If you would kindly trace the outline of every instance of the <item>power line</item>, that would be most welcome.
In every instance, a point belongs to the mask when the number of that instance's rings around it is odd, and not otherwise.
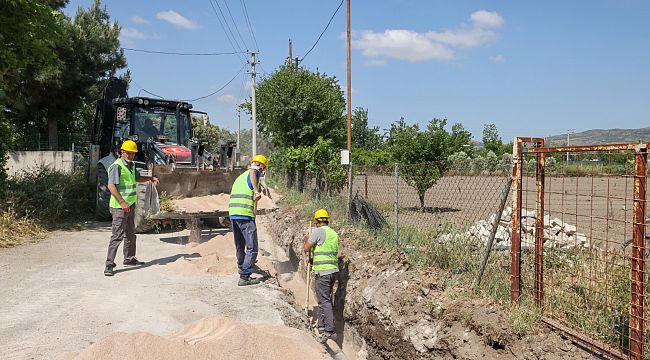
[[[304,60],[307,56],[315,47],[318,43],[323,35],[326,31],[330,25],[333,19],[343,4],[345,0],[342,0],[340,4],[338,6],[334,13],[329,20],[329,21],[324,29],[318,37],[316,41],[310,49],[302,58],[300,61],[304,61]]]
[[[237,49],[237,48],[233,43],[225,28],[223,23],[216,9],[213,4],[212,0],[209,0],[212,9],[216,16],[223,31],[226,36],[228,41],[235,52],[243,53],[242,49],[241,48]],[[242,62],[246,63],[246,59],[242,56],[241,55],[237,57],[239,57]]]
[[[240,52],[241,51],[243,50],[233,32],[223,12],[218,0],[214,0],[215,5],[216,4],[220,14],[221,14],[221,18],[219,19],[223,18],[223,23],[227,29],[228,33],[229,32],[232,39]],[[210,0],[211,2],[212,4],[212,0]],[[214,11],[214,7],[213,5],[213,9]],[[216,15],[216,10],[215,13]]]
[[[244,40],[240,32],[232,14],[227,3],[227,0],[224,0],[224,3],[231,19],[234,27],[242,42],[247,49],[248,47],[248,46]],[[217,1],[219,0],[215,0]]]
[[[143,91],[146,93],[159,98],[162,99],[163,99],[163,97],[157,94],[151,92],[147,90],[137,83],[133,77],[131,76],[130,80],[137,86],[140,88],[140,91],[138,94],[139,97],[140,93],[141,92]]]
[[[259,51],[259,47],[256,40],[253,29],[244,0],[240,0],[248,27],[249,31],[257,49]]]
[[[184,101],[193,102],[199,100],[212,96],[218,93],[229,85],[242,71],[245,68],[246,64],[244,64],[239,70],[227,83],[217,90],[209,94],[203,96],[188,100],[181,100]]]
[[[121,49],[129,51],[148,53],[155,54],[171,55],[188,56],[212,56],[231,55],[242,54],[246,52],[231,52],[209,53],[189,53],[173,52],[159,51],[139,49],[122,47]]]

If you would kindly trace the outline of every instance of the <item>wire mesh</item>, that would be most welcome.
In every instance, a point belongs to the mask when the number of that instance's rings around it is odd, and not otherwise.
[[[641,358],[638,352],[643,351],[647,358],[650,349],[647,339],[643,344],[644,350],[634,350],[630,343],[631,330],[633,266],[632,235],[634,202],[634,150],[599,150],[585,149],[585,151],[561,153],[551,151],[537,154],[525,154],[522,165],[521,254],[521,298],[534,298],[541,307],[544,317],[585,335],[583,342],[612,356]],[[540,238],[544,244],[535,252],[537,229],[544,231]],[[647,288],[639,294],[640,301],[647,304]],[[644,188],[645,195],[635,201],[645,201],[648,194]],[[644,263],[646,257],[641,255],[640,262]],[[543,225],[540,229],[538,221],[543,219]],[[540,267],[536,273],[536,259]],[[641,279],[647,275],[642,270]],[[647,322],[641,313],[641,321]]]

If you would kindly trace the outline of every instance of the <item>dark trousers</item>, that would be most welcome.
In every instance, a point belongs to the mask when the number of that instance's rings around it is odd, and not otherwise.
[[[258,242],[256,225],[255,220],[235,220],[237,219],[231,221],[236,251],[237,265],[238,265],[240,277],[245,278],[250,276],[258,254]]]
[[[112,232],[111,239],[109,244],[106,262],[106,266],[115,266],[115,259],[119,245],[124,240],[123,252],[125,261],[129,261],[135,258],[136,248],[135,221],[135,204],[130,207],[130,211],[127,213],[120,208],[110,208],[110,212],[112,216]]]
[[[334,332],[335,330],[332,295],[333,286],[338,277],[338,273],[332,273],[334,274],[322,275],[315,274],[315,292],[318,303],[318,327],[323,329],[327,332]]]

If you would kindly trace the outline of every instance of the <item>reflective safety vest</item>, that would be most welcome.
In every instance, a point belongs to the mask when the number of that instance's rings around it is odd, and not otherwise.
[[[254,200],[253,202],[254,191],[248,186],[248,180],[249,170],[241,174],[235,181],[232,187],[229,204],[229,216],[247,216],[253,218],[255,217],[254,210]]]
[[[133,172],[125,165],[121,158],[117,158],[109,167],[109,175],[115,165],[121,167],[119,183],[116,186],[120,194],[124,200],[130,206],[136,203],[137,199],[137,193],[136,189],[137,185],[136,180],[135,167]],[[112,208],[121,208],[121,206],[117,199],[112,194],[108,205]]]
[[[313,258],[313,270],[316,271],[329,270],[338,269],[338,252],[339,238],[336,232],[328,226],[322,226],[321,228],[325,230],[326,236],[325,240],[321,245],[317,245],[314,247]]]

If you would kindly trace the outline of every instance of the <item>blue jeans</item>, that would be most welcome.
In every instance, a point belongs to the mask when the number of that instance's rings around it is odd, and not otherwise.
[[[258,254],[258,242],[256,225],[255,220],[231,220],[236,250],[237,265],[238,265],[240,277],[245,278],[250,276]]]

